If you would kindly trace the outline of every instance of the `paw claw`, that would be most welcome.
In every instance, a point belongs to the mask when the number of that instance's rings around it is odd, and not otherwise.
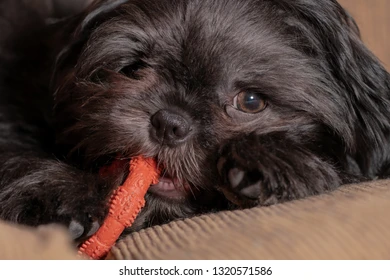
[[[87,237],[91,236],[95,233],[97,232],[100,227],[100,223],[97,221],[96,221],[92,223],[91,228],[87,234]]]
[[[68,229],[71,236],[71,237],[75,240],[79,238],[83,235],[84,231],[84,226],[75,220],[72,220],[69,225],[69,227]]]
[[[245,172],[237,168],[232,168],[228,173],[228,179],[232,188],[237,188],[244,178],[245,174]]]
[[[261,183],[259,180],[258,182],[254,184],[244,188],[240,191],[241,194],[251,199],[255,199],[259,198],[259,197],[261,193]]]

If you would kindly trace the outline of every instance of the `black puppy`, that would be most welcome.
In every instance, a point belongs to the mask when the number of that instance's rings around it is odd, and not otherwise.
[[[42,38],[22,38],[28,45],[17,53],[21,58],[1,63],[0,218],[32,225],[55,222],[67,224],[75,238],[85,237],[95,231],[105,215],[107,198],[115,187],[126,177],[127,165],[107,177],[98,176],[99,170],[117,158],[127,159],[140,154],[156,158],[165,171],[159,184],[151,187],[147,197],[147,204],[131,230],[211,211],[271,204],[317,194],[334,189],[342,184],[387,177],[390,169],[390,95],[390,75],[362,43],[355,22],[335,0],[114,0],[110,1],[95,1],[86,12],[41,30]],[[41,87],[32,87],[39,80]]]

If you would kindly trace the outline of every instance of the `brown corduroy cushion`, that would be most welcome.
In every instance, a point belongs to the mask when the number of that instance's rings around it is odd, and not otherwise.
[[[390,185],[390,181],[376,181],[374,182],[345,186],[331,193],[305,199],[277,205],[240,211],[226,212],[202,216],[144,230],[133,234],[119,243],[113,249],[107,259],[268,259],[390,259]]]
[[[378,181],[356,185],[344,186],[335,192],[275,206],[207,215],[172,223],[162,226],[147,229],[132,235],[115,246],[107,259],[390,259],[390,222],[388,218],[390,211],[390,181]],[[71,246],[71,242],[62,228],[52,227],[33,229],[0,222],[0,259],[77,259],[76,251]]]
[[[48,226],[44,226],[37,229],[6,223],[0,221],[0,260],[73,260],[78,259],[77,252],[73,246],[69,236],[64,228],[52,225]]]

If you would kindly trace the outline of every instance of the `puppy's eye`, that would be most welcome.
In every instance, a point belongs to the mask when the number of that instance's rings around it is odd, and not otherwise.
[[[140,61],[139,61],[135,63],[124,67],[118,72],[132,79],[139,80],[141,79],[140,70],[146,67],[146,64]]]
[[[253,114],[259,113],[265,109],[267,105],[266,101],[263,99],[261,95],[253,91],[243,91],[241,92],[233,98],[233,106],[237,109],[243,112]]]

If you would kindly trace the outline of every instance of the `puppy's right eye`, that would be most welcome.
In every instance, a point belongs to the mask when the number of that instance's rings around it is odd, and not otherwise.
[[[141,61],[139,61],[135,63],[124,67],[118,72],[121,73],[123,75],[127,76],[127,77],[135,80],[139,80],[142,78],[139,72],[140,72],[140,70],[146,67],[146,64]]]
[[[233,101],[233,106],[237,109],[243,112],[251,114],[255,114],[260,112],[262,111],[267,107],[267,103],[261,95],[255,92],[251,91],[242,91],[236,96],[235,97]]]

